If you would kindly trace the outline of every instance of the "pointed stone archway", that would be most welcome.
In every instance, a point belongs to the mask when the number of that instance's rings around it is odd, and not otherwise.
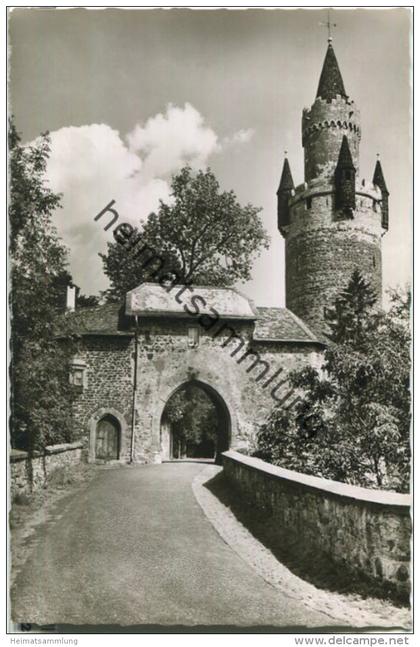
[[[165,413],[168,404],[175,394],[189,386],[195,386],[204,392],[214,407],[214,415],[216,416],[215,425],[217,428],[217,434],[211,448],[208,442],[206,447],[198,446],[195,457],[200,458],[214,458],[215,462],[221,462],[221,454],[229,449],[231,443],[232,429],[232,421],[230,412],[227,404],[219,392],[211,385],[198,379],[192,378],[184,381],[175,388],[171,392],[167,398],[160,414],[160,447],[161,455],[163,460],[170,460],[182,458],[179,451],[174,444],[174,436],[172,432],[170,424],[166,418]]]

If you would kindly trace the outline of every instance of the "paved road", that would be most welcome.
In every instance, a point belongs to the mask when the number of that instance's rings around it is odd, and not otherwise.
[[[191,489],[192,478],[205,467],[198,463],[168,463],[161,465],[111,468],[99,471],[92,481],[78,494],[66,498],[51,521],[39,528],[32,552],[16,581],[12,594],[14,619],[23,622],[45,623],[142,625],[147,624],[184,625],[286,626],[299,628],[330,625],[332,620],[326,615],[312,611],[277,591],[262,579],[223,542],[198,505]]]

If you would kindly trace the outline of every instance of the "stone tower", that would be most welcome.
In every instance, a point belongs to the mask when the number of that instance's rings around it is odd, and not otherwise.
[[[321,335],[325,332],[324,309],[332,304],[336,295],[347,284],[354,269],[358,268],[371,283],[381,303],[382,283],[381,239],[388,227],[388,192],[380,162],[377,161],[372,183],[359,179],[359,148],[361,133],[359,111],[346,92],[330,37],[314,104],[311,108],[303,110],[302,125],[302,144],[304,148],[305,182],[295,188],[288,160],[285,159],[278,192],[278,228],[285,239],[286,259],[286,306]]]

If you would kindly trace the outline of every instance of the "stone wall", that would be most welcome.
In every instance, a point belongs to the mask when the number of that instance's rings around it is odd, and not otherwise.
[[[10,451],[10,490],[12,499],[18,494],[28,494],[41,488],[47,486],[49,477],[52,473],[59,468],[70,468],[83,462],[84,457],[81,442],[74,442],[76,443],[63,444],[46,447],[44,454],[39,453],[35,453],[31,460],[27,452],[14,449]]]
[[[328,185],[309,185],[308,189],[296,190],[296,195],[290,200],[290,224],[287,228],[285,249],[286,257],[286,306],[321,335],[324,328],[324,308],[332,305],[335,297],[347,284],[353,271],[358,268],[371,283],[377,294],[379,304],[382,296],[381,223],[381,211],[378,201],[381,197],[379,192],[367,189],[359,183],[356,189],[356,207],[353,218],[340,220],[335,209],[333,189],[328,195]],[[311,197],[310,208],[306,199],[307,195]]]
[[[363,488],[302,474],[281,468],[233,451],[223,453],[224,474],[234,489],[266,518],[278,543],[297,557],[318,561],[325,556],[341,569],[373,583],[398,598],[408,599],[410,591],[410,543],[411,535],[410,496],[396,493]]]
[[[134,334],[117,336],[95,335],[83,337],[76,355],[86,363],[87,373],[84,386],[77,398],[73,408],[75,421],[75,432],[83,443],[87,451],[89,447],[91,431],[99,418],[107,413],[111,413],[118,421],[123,432],[120,445],[120,456],[122,460],[128,460],[130,452],[130,442],[128,430],[131,424],[131,412],[133,392],[134,356]],[[92,460],[93,448],[88,451]]]
[[[290,388],[285,379],[289,371],[309,363],[319,348],[305,344],[259,342],[253,345],[270,367],[270,376],[279,370],[279,376],[266,388],[262,387],[265,379],[257,380],[262,366],[257,366],[252,371],[248,371],[252,363],[252,357],[241,362],[245,349],[238,349],[240,342],[234,339],[224,346],[232,334],[227,330],[216,337],[212,337],[212,330],[207,331],[199,326],[199,340],[197,348],[190,348],[188,341],[188,328],[195,324],[192,320],[165,321],[161,319],[149,324],[142,322],[139,335],[135,438],[136,460],[158,461],[161,457],[162,448],[161,419],[164,408],[172,394],[181,386],[191,380],[198,382],[212,398],[212,394],[223,401],[227,409],[230,429],[230,447],[237,448],[249,446],[253,439],[254,432],[260,422],[266,419],[276,403],[270,391],[278,385],[275,395],[280,399],[288,395]],[[246,344],[251,339],[253,324],[233,321],[232,327]]]

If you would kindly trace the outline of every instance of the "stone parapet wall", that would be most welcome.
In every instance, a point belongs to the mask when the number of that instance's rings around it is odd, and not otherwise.
[[[233,488],[262,515],[266,517],[279,544],[296,556],[318,560],[325,557],[342,569],[373,584],[400,599],[408,599],[410,592],[410,543],[411,537],[410,496],[386,491],[372,490],[298,473],[278,467],[233,451],[223,453],[223,472]]]
[[[295,189],[291,190],[290,197],[288,203],[289,207],[294,207],[297,203],[319,196],[334,196],[336,191],[335,186],[331,181],[327,181],[323,178],[317,178],[300,184]],[[363,198],[369,198],[373,201],[367,204],[373,206],[373,202],[380,202],[382,199],[382,194],[379,188],[375,185],[371,183],[355,181],[355,193],[359,198],[356,207],[364,206]],[[329,201],[331,208],[331,213],[333,213],[335,202],[335,197],[331,197]]]
[[[12,499],[18,494],[28,494],[41,488],[47,485],[48,479],[53,472],[59,468],[69,468],[79,464],[84,461],[83,444],[80,442],[74,442],[46,447],[44,454],[37,452],[31,458],[27,452],[18,450],[12,449],[10,453],[10,490]]]

